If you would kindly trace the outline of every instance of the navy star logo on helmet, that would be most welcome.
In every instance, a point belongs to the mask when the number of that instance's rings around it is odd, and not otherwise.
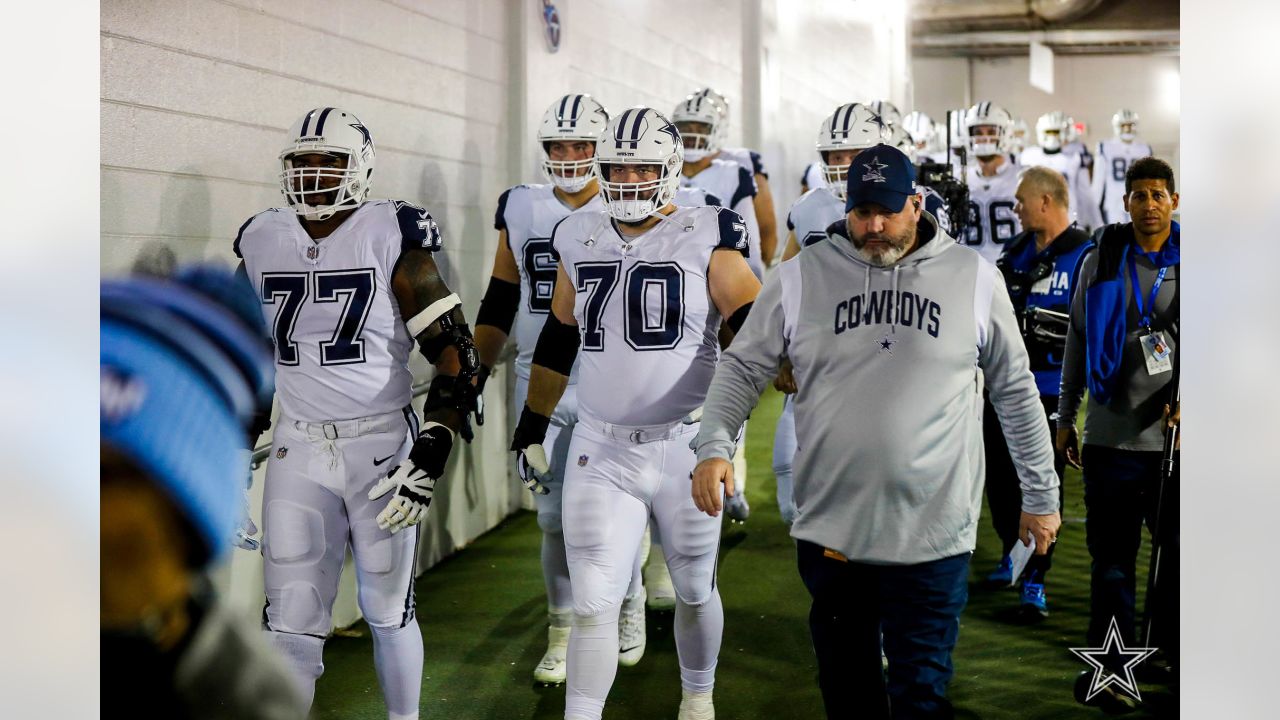
[[[669,122],[659,129],[659,131],[669,134],[676,145],[681,145],[682,141],[677,127],[672,123]]]
[[[361,133],[363,137],[363,143],[362,147],[370,145],[372,142],[370,133],[364,125],[358,121],[349,125],[349,126]]]

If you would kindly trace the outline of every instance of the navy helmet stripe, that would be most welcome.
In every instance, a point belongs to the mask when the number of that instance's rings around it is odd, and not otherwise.
[[[325,122],[328,115],[335,108],[327,107],[321,113],[317,121],[315,131],[315,135],[322,135]]]
[[[842,126],[843,130],[846,135],[850,132],[850,126],[852,121],[855,108],[854,104],[849,104],[846,108]]]
[[[572,115],[571,120],[576,123],[580,113],[582,101],[582,95],[575,95],[573,98],[573,105],[571,115]]]
[[[303,137],[307,136],[312,117],[315,115],[316,109],[313,109],[306,114],[299,137]]]
[[[564,115],[566,107],[568,101],[570,96],[567,95],[562,98],[557,114],[557,118],[560,122],[564,122]]]
[[[647,109],[643,109],[638,112],[630,133],[630,139],[633,143],[638,142],[641,131],[641,124],[647,112]]]

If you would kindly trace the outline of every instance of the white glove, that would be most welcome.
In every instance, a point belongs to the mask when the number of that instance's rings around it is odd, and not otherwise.
[[[374,500],[395,489],[395,494],[377,517],[378,527],[394,534],[425,519],[432,497],[436,480],[443,475],[445,466],[453,445],[454,435],[447,427],[435,422],[428,422],[422,429],[405,462],[391,470],[390,474],[371,489],[367,498]]]
[[[260,543],[254,536],[259,532],[250,514],[250,502],[247,488],[243,494],[241,524],[237,529],[232,540],[233,546],[250,551],[259,551]]]
[[[552,477],[544,446],[540,444],[532,444],[518,452],[517,465],[518,474],[525,487],[532,492],[542,495],[549,494],[550,490],[546,485]]]
[[[698,406],[684,417],[682,421],[684,425],[691,425],[701,421],[703,413],[703,406]]]

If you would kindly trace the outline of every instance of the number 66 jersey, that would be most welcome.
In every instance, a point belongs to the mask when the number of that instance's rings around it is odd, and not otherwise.
[[[292,209],[271,209],[254,216],[241,227],[234,246],[258,295],[276,347],[276,388],[283,416],[311,423],[352,419],[403,410],[410,403],[412,376],[407,363],[413,345],[391,287],[391,276],[402,252],[416,248],[439,251],[441,241],[439,230],[427,210],[403,201],[379,200],[363,202],[330,236],[313,242]]]
[[[632,426],[674,423],[703,403],[719,356],[717,333],[722,320],[709,295],[708,272],[712,251],[725,247],[748,255],[749,239],[744,220],[729,208],[709,207],[681,207],[639,237],[622,236],[604,212],[571,214],[558,224],[552,235],[553,249],[576,290],[574,312],[581,338],[578,377],[579,413],[607,423]]]

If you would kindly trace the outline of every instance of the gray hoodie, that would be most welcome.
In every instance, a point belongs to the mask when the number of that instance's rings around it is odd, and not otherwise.
[[[1057,482],[1048,426],[1008,294],[996,267],[943,233],[927,212],[918,225],[918,248],[894,265],[883,269],[865,262],[847,239],[844,219],[829,226],[827,236],[784,264],[765,283],[745,323],[719,364],[705,402],[701,429],[696,441],[698,459],[731,458],[737,431],[786,355],[792,362],[799,391],[794,399],[798,444],[794,491],[798,514],[791,535],[838,551],[852,561],[885,564],[913,564],[956,555],[974,549],[984,481],[982,422],[984,376],[1021,481],[1024,511],[1044,515],[1057,511]]]

